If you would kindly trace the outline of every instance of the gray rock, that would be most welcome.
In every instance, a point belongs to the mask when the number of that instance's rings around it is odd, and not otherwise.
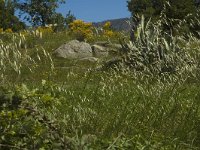
[[[94,44],[96,45],[92,45],[92,52],[94,57],[99,57],[97,58],[102,57],[107,57],[108,56],[108,52],[107,48],[99,45]]]
[[[54,54],[58,57],[66,58],[71,59],[78,59],[88,57],[92,57],[92,51],[91,47],[88,43],[82,42],[77,41],[79,40],[72,40],[67,43],[62,45],[57,49],[54,52]]]

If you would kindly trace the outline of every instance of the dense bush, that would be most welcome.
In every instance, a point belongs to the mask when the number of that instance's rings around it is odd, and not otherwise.
[[[57,98],[46,91],[47,93],[42,89],[38,89],[30,90],[24,85],[15,88],[14,91],[9,91],[11,90],[1,87],[0,90],[0,99],[1,97],[0,106],[0,133],[1,131],[0,140],[0,148],[3,149],[25,149],[23,148],[30,149],[56,149],[54,148],[60,149],[67,148],[68,143],[65,139],[64,135],[58,125],[56,120],[52,118],[54,114],[49,114],[49,110],[51,109],[56,112],[56,108],[59,103],[59,98]]]
[[[80,41],[89,40],[93,37],[93,30],[92,32],[93,27],[91,23],[85,23],[84,21],[80,20],[77,20],[73,21],[73,22],[69,24],[69,27],[72,37],[73,35],[76,39]]]
[[[103,31],[102,35],[106,37],[106,38],[110,38],[110,39],[115,37],[117,34],[117,32],[112,31],[111,24],[111,22],[106,22],[103,26],[103,28],[102,26]]]

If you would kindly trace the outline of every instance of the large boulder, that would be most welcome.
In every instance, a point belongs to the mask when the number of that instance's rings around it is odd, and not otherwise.
[[[54,52],[54,54],[58,57],[66,58],[71,59],[79,59],[88,57],[92,57],[93,56],[92,54],[92,50],[90,44],[89,44],[85,42],[80,42],[77,40],[72,40],[67,43],[62,45],[57,49]]]

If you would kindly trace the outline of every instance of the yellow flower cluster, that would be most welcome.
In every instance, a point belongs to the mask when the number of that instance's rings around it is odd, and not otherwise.
[[[37,28],[38,31],[44,34],[48,33],[46,34],[50,33],[53,33],[54,32],[52,28],[53,27],[41,27],[41,26]]]
[[[106,22],[103,26],[103,30],[111,30],[111,22],[107,21],[109,22]]]
[[[109,22],[106,22],[103,26],[103,36],[108,37],[106,38],[111,38],[115,36],[115,33],[112,31],[111,26],[111,22],[107,21]]]
[[[105,30],[103,33],[103,35],[110,38],[115,36],[115,33],[113,31],[109,30]]]
[[[93,37],[93,28],[92,23],[87,23],[81,20],[77,20],[73,21],[73,22],[69,24],[70,33],[74,36],[75,36],[76,39],[80,41],[89,40]]]

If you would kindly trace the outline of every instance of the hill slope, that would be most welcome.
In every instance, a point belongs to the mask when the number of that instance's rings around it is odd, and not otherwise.
[[[109,21],[110,23],[111,21],[112,28],[118,31],[129,31],[131,28],[128,22],[130,22],[130,18],[118,18],[120,19],[105,20],[105,21],[93,23],[94,26],[96,27],[100,27],[104,25],[105,23]]]

